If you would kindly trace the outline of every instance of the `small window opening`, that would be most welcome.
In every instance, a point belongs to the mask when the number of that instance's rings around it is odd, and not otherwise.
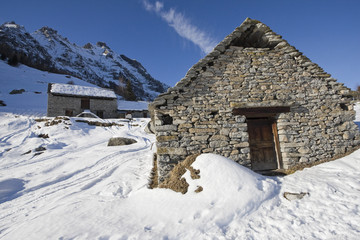
[[[213,117],[217,115],[218,113],[218,111],[211,111],[210,115],[214,116]]]
[[[160,118],[160,119],[163,123],[163,125],[171,125],[173,123],[173,119],[170,115],[166,114],[161,117]]]
[[[350,94],[346,94],[341,96],[343,97],[341,98],[353,99],[353,96]]]
[[[97,110],[96,113],[97,116],[101,118],[103,118],[104,114],[104,111],[102,110]]]
[[[88,98],[82,98],[81,101],[81,108],[84,109],[90,109],[90,99]]]
[[[340,108],[345,111],[348,111],[349,109],[349,107],[344,103],[340,103]]]

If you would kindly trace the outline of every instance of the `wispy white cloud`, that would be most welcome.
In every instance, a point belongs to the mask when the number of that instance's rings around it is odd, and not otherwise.
[[[209,53],[216,45],[217,41],[210,36],[205,32],[199,29],[191,23],[189,19],[188,19],[182,14],[175,11],[172,7],[168,10],[164,10],[164,5],[162,2],[156,1],[154,5],[147,0],[143,0],[143,5],[147,11],[156,13],[160,17],[182,37],[190,41],[199,47],[203,53]]]

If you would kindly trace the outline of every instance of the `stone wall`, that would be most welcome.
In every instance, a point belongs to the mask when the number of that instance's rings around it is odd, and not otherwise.
[[[84,111],[84,109],[81,109],[81,97],[61,96],[48,93],[47,116],[51,117],[60,116],[64,116],[66,110],[73,110],[73,116],[77,115]],[[117,109],[117,99],[108,99],[90,98],[90,111],[96,114],[97,111],[103,111],[103,118],[118,118]]]
[[[280,168],[289,168],[299,163],[313,162],[338,156],[350,150],[359,143],[359,130],[353,122],[355,114],[348,88],[339,83],[317,65],[312,62],[265,25],[255,20],[248,19],[218,45],[213,52],[192,67],[184,78],[177,85],[158,97],[150,106],[157,142],[157,156],[160,181],[164,179],[176,163],[185,159],[187,155],[202,153],[216,153],[229,158],[243,165],[252,168],[246,119],[243,115],[234,115],[233,110],[237,108],[286,106],[290,107],[290,112],[278,114],[276,118],[281,157]]]

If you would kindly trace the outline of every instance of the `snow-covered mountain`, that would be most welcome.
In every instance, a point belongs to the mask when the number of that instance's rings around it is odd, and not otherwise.
[[[6,57],[10,59],[15,57],[17,61],[31,67],[41,70],[70,75],[99,86],[104,87],[116,88],[121,78],[123,82],[130,81],[135,94],[139,100],[152,100],[160,93],[165,92],[169,86],[153,78],[141,64],[135,60],[129,58],[124,55],[120,55],[116,53],[105,43],[99,42],[94,45],[89,43],[82,47],[70,42],[68,39],[62,36],[55,30],[48,27],[44,27],[32,33],[27,32],[24,27],[13,23],[5,23],[0,26],[0,54],[3,59]]]

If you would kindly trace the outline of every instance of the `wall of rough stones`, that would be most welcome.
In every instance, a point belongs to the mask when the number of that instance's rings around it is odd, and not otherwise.
[[[218,45],[213,52],[192,67],[184,78],[177,85],[158,97],[150,106],[157,142],[157,156],[160,181],[164,179],[176,163],[185,159],[188,155],[200,153],[215,153],[229,158],[243,165],[251,168],[251,160],[247,129],[246,117],[232,114],[235,108],[289,106],[291,112],[279,114],[276,119],[282,159],[280,168],[290,168],[299,163],[307,163],[335,157],[353,149],[359,142],[359,130],[353,122],[355,114],[348,88],[339,83],[310,60],[263,24],[255,20],[248,19]]]
[[[84,109],[81,109],[81,97],[62,96],[54,95],[48,92],[47,116],[51,117],[60,116],[64,116],[66,110],[73,110],[73,116],[76,116],[84,111]],[[96,111],[103,111],[103,118],[114,118],[118,117],[117,108],[117,99],[108,99],[90,98],[90,111],[96,114]]]

